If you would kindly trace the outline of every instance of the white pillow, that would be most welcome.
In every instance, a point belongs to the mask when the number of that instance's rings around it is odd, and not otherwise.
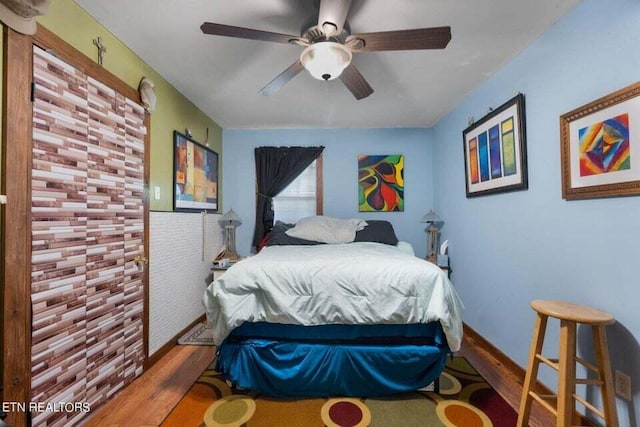
[[[323,216],[311,216],[299,220],[294,227],[284,232],[289,236],[309,240],[332,244],[336,244],[353,242],[357,231],[362,230],[367,224],[365,220],[361,219],[342,219]]]

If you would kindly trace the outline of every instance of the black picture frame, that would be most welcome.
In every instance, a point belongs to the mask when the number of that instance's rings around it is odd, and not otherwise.
[[[188,136],[177,131],[173,132],[173,210],[180,212],[218,212],[218,205],[219,157],[217,152],[197,142]]]
[[[480,120],[472,124],[463,131],[463,148],[465,163],[466,198],[498,193],[522,190],[528,189],[528,179],[526,145],[525,102],[523,94],[518,94],[496,109],[491,111]]]

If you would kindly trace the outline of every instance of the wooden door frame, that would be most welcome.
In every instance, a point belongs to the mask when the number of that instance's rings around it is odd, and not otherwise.
[[[31,86],[33,75],[33,45],[39,46],[84,72],[88,76],[107,85],[126,97],[140,103],[139,92],[96,63],[43,26],[38,25],[37,33],[32,36],[22,35],[4,25],[4,97],[2,125],[3,129],[3,165],[2,194],[6,194],[8,200],[2,220],[3,240],[2,279],[4,284],[0,314],[3,321],[2,350],[3,356],[3,402],[29,402],[31,397],[31,206],[32,129],[33,106],[31,99]],[[146,113],[144,123],[146,127],[144,165],[144,252],[147,259],[149,252],[149,205],[150,115]],[[144,295],[143,334],[145,362],[148,357],[149,321],[149,268],[144,268]],[[27,426],[27,417],[14,412],[9,414],[5,421],[14,427]]]
[[[2,191],[7,197],[2,226],[4,238],[3,277],[3,365],[3,402],[30,402],[31,345],[30,272],[31,246],[31,202],[30,181],[32,134],[31,135],[32,109],[30,99],[30,86],[32,78],[31,38],[22,35],[4,26],[4,59],[3,149],[3,168]],[[5,420],[10,426],[27,426],[26,414],[10,412]]]

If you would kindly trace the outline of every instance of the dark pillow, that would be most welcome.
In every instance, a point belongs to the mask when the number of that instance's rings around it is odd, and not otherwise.
[[[284,223],[277,220],[269,234],[269,238],[266,246],[289,245],[316,245],[323,244],[325,243],[314,241],[308,240],[292,237],[286,234],[286,230],[294,227],[294,224],[290,224]]]
[[[391,245],[395,245],[398,243],[398,239],[394,231],[392,224],[387,221],[379,220],[366,220],[368,225],[363,229],[356,232],[355,242],[376,242]]]

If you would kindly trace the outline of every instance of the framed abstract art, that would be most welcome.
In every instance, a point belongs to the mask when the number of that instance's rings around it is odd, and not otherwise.
[[[360,155],[358,158],[358,175],[359,207],[359,212],[381,212],[404,211],[404,155],[394,154],[396,155]]]
[[[200,212],[205,211],[216,212],[218,208],[218,153],[196,142],[184,134],[174,131],[174,167],[173,176],[174,198],[174,211],[193,212]]]
[[[560,121],[562,176],[562,197],[567,200],[619,196],[639,195],[640,189],[640,83],[636,83],[618,91],[580,107],[561,116]]]
[[[465,162],[466,196],[472,197],[495,193],[528,189],[526,148],[524,95],[519,94],[471,125],[463,131],[463,147]]]

